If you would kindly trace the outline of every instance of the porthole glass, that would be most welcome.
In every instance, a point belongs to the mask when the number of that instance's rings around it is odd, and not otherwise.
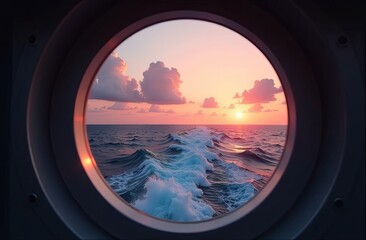
[[[85,114],[87,135],[92,156],[104,180],[123,202],[155,218],[177,222],[192,222],[203,221],[229,214],[242,206],[256,196],[271,178],[281,158],[286,143],[288,118],[286,100],[281,82],[274,68],[264,54],[252,43],[243,36],[223,26],[206,21],[185,19],[161,22],[145,28],[126,38],[104,61],[91,84]]]

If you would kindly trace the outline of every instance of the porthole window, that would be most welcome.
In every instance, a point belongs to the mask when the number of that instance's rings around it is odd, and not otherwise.
[[[14,19],[13,58],[10,78],[11,92],[8,96],[9,148],[8,185],[11,202],[8,235],[13,238],[60,239],[310,239],[337,236],[339,223],[347,221],[356,214],[360,196],[359,185],[362,172],[358,172],[363,163],[362,144],[363,117],[359,110],[364,97],[362,76],[356,50],[363,47],[359,44],[357,17],[347,23],[347,30],[341,27],[338,20],[327,16],[333,11],[325,5],[309,5],[288,1],[222,1],[217,0],[205,1],[113,1],[85,1],[62,4],[58,7],[43,5],[40,17],[25,19],[21,11]],[[356,236],[361,225],[355,224],[349,233]],[[339,44],[344,37],[348,40],[346,44]]]
[[[285,94],[277,71],[264,53],[243,34],[213,22],[190,19],[181,19],[159,22],[120,39],[120,44],[106,55],[98,70],[89,81],[89,91],[85,108],[85,125],[89,157],[82,158],[84,169],[93,164],[99,177],[116,197],[128,212],[122,210],[122,214],[134,213],[162,221],[195,223],[228,216],[256,197],[270,180],[280,162],[285,148],[287,136],[288,112]]]
[[[83,2],[62,20],[51,35],[34,34],[37,38],[37,46],[29,46],[25,49],[32,53],[19,64],[22,73],[16,76],[18,87],[29,81],[22,94],[16,94],[14,107],[23,114],[21,119],[16,113],[12,117],[13,127],[25,130],[24,134],[14,139],[26,148],[17,150],[15,161],[20,177],[25,169],[33,169],[34,181],[24,178],[24,184],[27,197],[35,193],[38,197],[35,210],[42,215],[43,222],[69,229],[73,236],[88,239],[128,238],[157,239],[222,239],[224,235],[233,238],[296,238],[318,212],[318,205],[326,202],[329,193],[326,186],[335,182],[330,178],[324,178],[324,168],[329,176],[335,176],[342,157],[343,138],[332,138],[335,129],[343,133],[344,121],[335,112],[342,104],[328,105],[342,88],[337,72],[333,71],[332,55],[309,51],[315,46],[321,50],[325,40],[315,35],[308,48],[296,40],[294,33],[307,34],[295,27],[292,32],[264,9],[250,2],[243,7],[214,0],[212,5],[199,1],[148,1],[142,5],[134,1],[112,2]],[[314,65],[318,71],[332,73],[332,78],[324,78],[314,71]],[[331,92],[319,87],[319,83],[332,86]],[[313,27],[305,18],[298,26]],[[330,114],[331,118],[323,119],[323,107]],[[54,223],[57,218],[65,225]],[[28,62],[34,62],[34,68],[28,66]],[[40,187],[37,191],[34,187],[35,181]],[[297,14],[282,14],[289,17]]]

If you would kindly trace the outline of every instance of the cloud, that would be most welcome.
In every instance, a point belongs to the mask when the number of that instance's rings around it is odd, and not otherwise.
[[[211,98],[205,98],[203,103],[202,106],[204,108],[217,108],[218,106],[218,102],[216,102],[214,97],[209,97]]]
[[[87,108],[87,112],[104,112],[104,108]]]
[[[212,116],[216,116],[219,115],[215,112],[213,112],[209,115]]]
[[[158,105],[152,104],[149,109],[149,112],[153,112],[168,113],[175,113],[175,111],[171,109],[167,110],[166,110],[162,108]]]
[[[263,108],[263,107],[260,103],[256,103],[248,109],[248,111],[253,113],[256,112],[261,112]]]
[[[101,112],[105,111],[105,107],[91,107],[89,103],[88,102],[86,111],[89,112]]]
[[[254,84],[254,87],[248,90],[244,90],[241,97],[242,97],[241,103],[244,104],[263,103],[267,103],[272,101],[276,101],[275,94],[277,94],[283,92],[282,86],[278,87],[278,88],[274,86],[274,80],[272,79],[263,79],[261,80],[256,80]]]
[[[144,102],[152,104],[182,104],[186,103],[186,99],[180,91],[180,84],[182,83],[179,72],[174,68],[168,69],[164,63],[159,61],[155,63],[151,63],[148,69],[143,73],[144,79],[138,83],[137,80],[126,75],[127,65],[125,61],[118,56],[116,52],[114,52],[106,59],[99,71],[94,81],[90,91],[89,99],[99,99],[118,102],[136,102],[134,103]]]
[[[199,110],[199,111],[194,114],[196,115],[204,115],[205,113],[201,110]]]
[[[158,105],[152,104],[149,109],[149,112],[163,112],[164,110]]]
[[[263,110],[263,112],[276,112],[279,110],[273,109],[267,109]]]
[[[230,104],[228,108],[229,109],[235,109],[235,104]]]
[[[133,110],[138,108],[136,107],[132,107],[128,104],[123,102],[116,102],[111,106],[106,109],[117,110]]]
[[[236,99],[240,99],[241,97],[241,95],[237,92],[234,96],[233,98]]]
[[[167,113],[171,113],[172,114],[177,113],[172,109],[170,109],[165,112]]]
[[[94,99],[100,99],[119,102],[143,102],[143,97],[138,89],[138,82],[134,79],[130,79],[125,73],[127,69],[127,65],[125,61],[119,57],[115,52],[106,59],[99,71],[94,81],[91,89],[89,98]]]
[[[140,81],[141,91],[146,102],[154,104],[182,104],[186,103],[186,99],[179,90],[181,82],[180,75],[176,68],[167,68],[163,62],[159,61],[155,63],[151,63],[148,69],[143,74],[144,77],[142,81]]]
[[[147,113],[148,111],[148,110],[144,108],[139,108],[141,109],[137,112],[140,113]]]

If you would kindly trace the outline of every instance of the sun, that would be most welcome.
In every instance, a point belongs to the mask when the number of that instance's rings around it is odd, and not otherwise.
[[[243,118],[243,114],[244,116],[243,112],[236,112],[235,115],[237,119],[239,119]]]

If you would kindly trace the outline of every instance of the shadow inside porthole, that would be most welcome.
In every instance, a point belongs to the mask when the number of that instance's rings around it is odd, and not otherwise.
[[[258,48],[241,35],[223,26],[206,21],[185,19],[165,21],[140,30],[123,41],[104,61],[92,82],[85,112],[87,133],[90,149],[100,172],[111,189],[132,207],[156,218],[178,222],[193,222],[202,221],[225,215],[239,208],[252,199],[269,181],[281,159],[285,147],[287,134],[288,112],[285,95],[279,78],[270,62]]]

